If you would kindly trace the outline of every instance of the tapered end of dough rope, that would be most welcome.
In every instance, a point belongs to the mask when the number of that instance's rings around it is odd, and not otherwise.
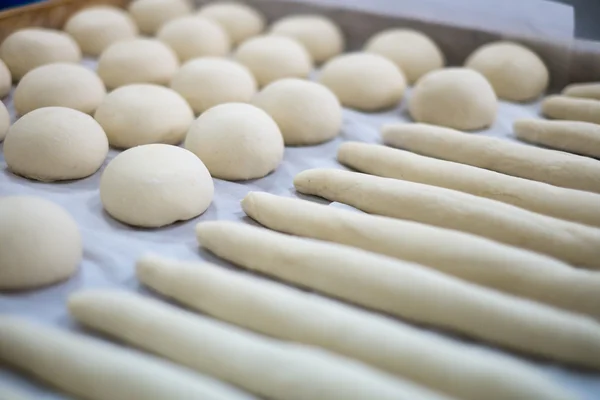
[[[148,278],[158,273],[162,266],[163,268],[167,262],[167,260],[153,254],[148,253],[143,255],[137,260],[136,265],[136,274],[139,279],[143,282]]]
[[[223,229],[230,223],[222,221],[211,221],[209,222],[201,222],[197,224],[195,229],[196,233],[196,237],[199,244],[204,247],[211,248],[216,236],[220,234]]]
[[[364,145],[363,143],[355,142],[346,142],[341,145],[338,149],[337,156],[338,161],[343,164],[346,164],[348,160],[347,158],[349,154],[358,150]]]
[[[310,169],[312,170],[307,170],[300,173],[295,176],[294,181],[294,185],[297,191],[307,194],[311,194],[311,186],[312,186],[311,182],[319,176],[322,170],[318,169]]]
[[[254,218],[254,216],[256,212],[256,203],[257,199],[262,194],[258,192],[249,192],[244,198],[241,202],[241,205],[243,210],[246,214],[252,218]]]

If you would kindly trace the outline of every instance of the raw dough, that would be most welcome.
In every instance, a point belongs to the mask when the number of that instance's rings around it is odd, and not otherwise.
[[[375,111],[396,106],[402,98],[406,87],[406,80],[401,70],[391,61],[380,55],[365,53],[351,53],[335,57],[324,65],[319,76],[319,81],[333,91],[344,106],[364,111]]]
[[[71,108],[90,114],[94,112],[106,95],[105,85],[95,72],[81,65],[69,63],[54,63],[38,67],[28,72],[18,84],[13,96],[15,110],[19,115],[23,115],[38,108],[56,106]]]
[[[165,85],[169,83],[179,68],[177,56],[172,49],[157,39],[138,38],[118,42],[110,46],[103,52],[98,60],[97,72],[107,87],[112,89],[125,85],[135,83],[151,83]]]
[[[549,81],[549,72],[541,58],[534,52],[525,46],[515,43],[504,41],[500,41],[487,44],[474,51],[465,62],[465,67],[473,69],[484,75],[492,85],[497,96],[503,100],[522,102],[534,100],[540,96],[547,88]]]
[[[191,126],[185,140],[185,147],[197,155],[205,164],[213,177],[228,180],[244,180],[263,177],[277,168],[282,160],[284,151],[284,143],[280,130],[275,122],[266,112],[252,105],[240,103],[228,103],[211,108],[200,116]]]
[[[217,256],[254,271],[363,306],[397,316],[407,320],[464,333],[472,337],[509,348],[579,365],[600,368],[600,325],[593,319],[508,295],[466,282],[420,265],[405,262],[346,246],[291,236],[244,224],[225,221],[212,221],[197,224],[196,232],[199,243]]]
[[[238,63],[224,58],[208,57],[188,61],[182,66],[171,81],[171,87],[186,99],[195,113],[199,114],[219,104],[235,102],[250,102],[257,90],[257,83],[251,72],[244,66]]]
[[[0,141],[1,143],[4,139],[9,129],[10,125],[10,115],[6,107],[3,102],[0,101]]]
[[[588,122],[596,124],[600,124],[600,101],[595,99],[570,97],[566,96],[553,95],[545,98],[542,104],[542,113],[546,116],[553,119],[577,121]]]
[[[135,0],[129,4],[128,10],[142,33],[146,35],[154,35],[164,23],[181,16],[191,13],[191,4],[186,0]]]
[[[390,320],[350,306],[270,281],[205,263],[180,262],[146,255],[137,262],[137,276],[141,281],[161,294],[178,300],[186,306],[235,324],[273,337],[323,348],[361,361],[443,393],[467,400],[496,400],[537,398],[550,399],[565,399],[567,395],[550,381],[522,363],[496,353],[479,351],[455,341],[427,333],[402,322]],[[331,340],[338,337],[345,340]]]
[[[5,39],[0,46],[0,57],[4,62],[12,74],[12,79],[16,81],[18,80],[31,70],[39,66],[56,62],[68,62],[79,63],[81,59],[81,51],[73,38],[69,35],[63,32],[51,29],[35,28],[28,28],[14,32]]]
[[[130,400],[134,399],[155,400],[175,399],[198,400],[250,400],[252,397],[213,379],[195,373],[157,358],[100,340],[11,316],[0,316],[0,359],[17,367],[69,393],[91,400]]]
[[[101,126],[89,115],[73,109],[62,107],[43,107],[35,110],[25,115],[15,122],[10,128],[4,142],[4,157],[9,169],[14,173],[32,179],[43,181],[56,181],[78,179],[84,178],[95,173],[102,165],[108,153],[108,141],[105,133]]]
[[[286,145],[315,145],[334,138],[340,132],[342,125],[342,109],[338,99],[327,87],[317,83],[294,78],[287,78],[271,83],[260,92],[253,100],[253,104],[261,108],[269,114],[279,126]]]
[[[343,52],[345,44],[343,33],[334,21],[324,16],[307,14],[308,15],[295,15],[283,18],[275,22],[270,29],[270,33],[277,35],[292,37],[302,43],[308,51],[315,62],[320,64]]]
[[[258,83],[261,87],[279,79],[288,77],[307,78],[313,67],[311,56],[299,41],[291,38],[280,36],[260,36],[248,40],[239,46],[235,54],[235,59],[242,64],[249,68],[255,77]]]
[[[184,221],[202,214],[212,202],[214,191],[213,181],[206,167],[194,154],[180,147],[162,144],[153,144],[134,147],[119,154],[109,163],[102,175],[100,185],[100,196],[105,209],[113,218],[130,225],[144,227],[160,227],[179,221]]]
[[[194,58],[206,56],[226,56],[230,51],[230,40],[225,31],[219,24],[209,19],[197,16],[186,16],[177,18],[166,23],[160,28],[157,34],[157,38],[172,48],[175,52],[182,63]]]
[[[421,78],[414,87],[409,104],[409,111],[411,116],[415,121],[428,123],[463,130],[479,130],[490,126],[495,121],[497,110],[497,99],[493,88],[483,75],[476,71],[464,68],[447,68],[440,70],[432,71]]]
[[[600,82],[592,82],[588,83],[577,83],[568,85],[562,92],[562,95],[571,97],[588,98],[593,99],[600,100]]]
[[[64,26],[64,30],[72,36],[78,43],[83,53],[93,56],[98,56],[105,49],[112,44],[119,41],[133,38],[137,36],[138,32],[137,26],[128,13],[117,7],[104,5],[85,8],[72,15]]]
[[[159,143],[177,144],[181,142],[194,119],[193,111],[183,98],[176,92],[171,89],[155,85],[143,84],[135,84],[121,87],[108,94],[95,112],[94,117],[104,129],[111,146],[119,148],[128,148],[144,144]]]
[[[238,45],[243,41],[259,34],[264,30],[265,22],[265,18],[255,9],[243,3],[230,1],[223,1],[216,3],[209,3],[200,8],[199,15],[209,18],[219,23],[227,32],[234,45]]]
[[[0,290],[8,290],[27,289],[55,283],[67,279],[74,274],[82,258],[82,240],[76,222],[64,209],[56,204],[42,198],[30,196],[8,196],[0,198]]]
[[[409,83],[413,84],[422,76],[431,71],[443,68],[445,64],[445,59],[443,54],[433,40],[421,32],[410,29],[391,29],[380,32],[368,40],[365,46],[364,51],[381,55],[393,61],[404,73]]]
[[[600,125],[591,123],[574,121],[548,121],[536,119],[523,119],[514,121],[513,130],[518,138],[525,141],[557,149],[593,157],[600,158]],[[600,205],[600,198],[598,198],[596,205]]]
[[[487,169],[505,174],[547,183],[557,186],[600,193],[600,165],[598,161],[583,157],[521,144],[497,138],[473,135],[453,130],[425,124],[392,124],[382,127],[383,139],[386,144],[408,150],[419,154]]]
[[[276,400],[329,400],[334,399],[357,400],[371,399],[386,400],[410,399],[421,400],[451,400],[412,383],[397,379],[357,362],[315,348],[282,341],[253,333],[149,298],[123,291],[95,291],[78,292],[69,298],[69,311],[77,320],[85,325],[173,361],[196,371],[208,374],[266,398]]]
[[[0,98],[7,96],[10,92],[12,85],[12,77],[10,72],[8,68],[4,62],[0,58]]]

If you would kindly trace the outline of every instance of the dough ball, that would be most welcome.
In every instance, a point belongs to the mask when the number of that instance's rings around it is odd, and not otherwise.
[[[200,10],[199,14],[215,21],[221,25],[227,32],[233,44],[236,45],[251,37],[258,35],[264,30],[265,24],[265,18],[256,10],[245,4],[236,2],[221,2],[204,5]]]
[[[260,37],[252,38],[240,45],[235,54],[235,59],[250,69],[260,86],[264,86],[276,80],[288,77],[307,78],[313,67],[311,56],[303,46],[296,40],[291,38],[280,36],[262,36]]]
[[[426,35],[418,31],[407,29],[390,29],[377,34],[370,39],[365,46],[365,51],[367,52],[381,55],[393,61],[404,73],[409,83],[413,84],[422,76],[431,71],[443,68],[445,63],[444,55],[436,44]]]
[[[4,62],[0,59],[0,98],[2,98],[9,94],[12,86],[12,77],[10,72],[8,68]]]
[[[176,55],[172,49],[159,40],[143,38],[117,42],[109,47],[100,55],[97,72],[107,87],[111,89],[121,86],[134,83],[152,83],[162,85],[168,84],[179,68],[179,63]]]
[[[319,76],[319,81],[333,91],[344,106],[365,111],[375,111],[396,106],[402,98],[406,87],[406,80],[401,70],[392,62],[386,58],[375,54],[361,53],[351,53],[336,57],[324,65]]]
[[[19,115],[23,115],[33,110],[44,107],[57,106],[72,108],[87,113],[93,113],[106,95],[106,90],[102,81],[93,71],[79,64],[59,63],[54,63],[38,67],[27,73],[18,84],[13,96],[15,109]]]
[[[77,179],[83,178],[93,174],[100,168],[108,153],[108,142],[102,127],[89,115],[73,109],[61,107],[46,107],[37,109],[23,116],[11,126],[5,139],[4,148],[4,157],[9,168],[16,174],[29,178],[42,181],[55,181]]]
[[[131,39],[137,36],[138,32],[137,26],[128,13],[119,8],[111,6],[94,6],[80,11],[71,16],[65,25],[64,30],[72,36],[77,42],[84,53],[93,56],[97,56],[105,49],[112,44],[122,40]]]
[[[95,112],[95,118],[105,131],[111,146],[118,148],[128,148],[144,144],[159,143],[177,144],[183,140],[187,131],[194,119],[193,111],[184,99],[176,92],[168,88],[147,84],[135,84],[121,87],[108,94]]]
[[[128,10],[142,33],[148,35],[154,35],[163,24],[178,17],[191,13],[191,7],[187,0],[134,0],[129,6]]]
[[[238,103],[228,103],[211,108],[200,116],[191,126],[186,137],[185,147],[197,155],[205,164],[213,177],[229,180],[244,180],[263,177],[277,168],[283,158],[284,144],[281,133],[276,123],[269,115],[259,108],[248,104]]]
[[[230,51],[230,40],[226,33],[220,25],[209,19],[198,16],[185,16],[170,21],[164,24],[157,33],[157,38],[172,48],[182,62],[198,57],[205,56],[226,56]]]
[[[10,126],[10,116],[8,111],[6,107],[3,102],[0,102],[0,141],[1,143],[4,139],[7,133]]]
[[[73,275],[81,261],[83,252],[81,236],[76,222],[63,208],[52,202],[38,197],[28,196],[7,196],[0,198],[0,290],[12,290],[33,288],[58,282],[66,279]]]
[[[497,109],[497,100],[493,88],[483,75],[473,70],[464,68],[448,68],[434,71],[427,74],[419,80],[414,88],[409,104],[409,109],[411,116],[415,121],[448,127],[461,130],[476,130],[490,126],[495,120]]]
[[[114,218],[129,225],[144,227],[158,227],[193,218],[203,213],[209,206],[212,201],[214,192],[213,182],[207,169],[201,160],[189,151],[179,147],[163,144],[151,144],[132,148],[121,153],[110,162],[102,174],[100,185],[100,197],[105,210]]]
[[[58,62],[69,62],[78,63],[81,59],[81,51],[73,38],[69,35],[63,32],[55,30],[39,28],[29,28],[14,32],[4,40],[0,46],[0,57],[8,67],[14,80],[18,80],[31,70],[42,65]]]
[[[273,118],[280,128],[286,145],[311,145],[321,143],[337,136],[341,129],[342,123],[342,109],[338,99],[328,88],[320,84],[295,78],[289,78],[273,82],[262,90],[254,99],[254,104],[264,110]]]
[[[519,102],[528,101],[538,98],[547,88],[549,81],[549,71],[539,56],[529,49],[517,43],[505,42],[494,42],[481,47],[471,54],[465,62],[465,66],[483,74],[491,84],[499,98],[506,100]]]
[[[228,59],[211,57],[205,57],[199,59],[191,60],[182,66],[171,82],[171,87],[187,100],[195,113],[199,114],[216,105],[232,102],[250,102],[257,90],[256,80],[249,70],[244,66]]]
[[[283,18],[275,23],[271,28],[271,34],[281,35],[291,37],[297,40],[304,45],[316,63],[320,64],[343,52],[344,46],[344,37],[342,32],[335,22],[323,16],[317,15],[299,15]]]

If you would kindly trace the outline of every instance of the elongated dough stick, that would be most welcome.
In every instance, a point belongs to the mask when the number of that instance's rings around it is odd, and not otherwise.
[[[102,291],[87,291],[73,294],[69,300],[69,310],[74,317],[85,325],[172,360],[193,369],[216,377],[271,399],[293,400],[378,399],[423,399],[440,400],[448,398],[416,385],[393,377],[357,362],[314,348],[284,342],[262,336],[128,292]]]
[[[239,265],[364,306],[415,321],[449,329],[483,340],[510,348],[559,360],[600,369],[600,324],[587,317],[569,313],[537,303],[510,296],[449,276],[428,268],[345,246],[287,235],[239,223],[215,221],[199,223],[196,228],[197,237],[200,244],[217,255]]]
[[[391,124],[383,127],[383,139],[386,144],[424,155],[474,166],[510,175],[563,187],[600,193],[600,162],[589,158],[512,142],[501,139],[465,133],[451,129],[422,124]]]
[[[547,399],[563,399],[569,397],[562,390],[524,364],[495,353],[483,351],[404,324],[333,301],[278,284],[208,264],[187,263],[147,255],[137,262],[137,275],[144,284],[191,307],[235,324],[279,338],[322,347],[365,362],[439,391],[465,400]]]
[[[553,95],[545,98],[542,103],[542,113],[549,118],[574,121],[580,121],[600,124],[600,101],[594,99],[578,98],[557,95]]]
[[[571,84],[565,87],[562,92],[562,95],[571,97],[586,98],[600,100],[600,82],[591,82],[587,83],[581,83]]]
[[[333,169],[315,169],[302,172],[295,177],[294,184],[297,190],[302,193],[320,196],[332,201],[338,201],[370,213],[391,217],[405,219],[450,229],[458,230],[485,237],[508,244],[546,254],[579,266],[600,269],[600,229],[549,217],[503,203],[453,190],[411,182]]]
[[[384,146],[353,142],[349,142],[341,145],[338,151],[338,161],[356,170],[370,174],[432,185],[460,191],[510,204],[542,214],[595,226],[600,226],[600,195],[588,192],[563,188],[543,183],[502,174],[484,169],[458,163],[422,156],[405,151]]]
[[[600,157],[600,125],[586,122],[570,121],[551,121],[535,119],[522,119],[514,122],[513,129],[518,138],[531,143],[538,144],[557,149],[584,155],[595,157]]]
[[[268,228],[296,235],[335,242],[429,266],[445,273],[485,286],[519,296],[529,298],[565,309],[593,316],[600,320],[600,274],[582,269],[575,269],[555,259],[483,238],[453,230],[444,229],[413,222],[343,210],[307,201],[276,196],[267,193],[251,192],[242,200],[242,206],[247,215]]]
[[[251,399],[252,397],[213,379],[196,374],[188,370],[152,357],[120,347],[105,342],[14,317],[0,316],[0,359],[38,377],[65,391],[89,400],[163,400],[167,399],[204,400],[213,399],[232,400]]]

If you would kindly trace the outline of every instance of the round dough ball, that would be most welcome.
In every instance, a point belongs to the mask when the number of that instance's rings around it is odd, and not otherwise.
[[[445,63],[444,55],[436,44],[426,35],[418,31],[407,29],[392,29],[378,33],[370,39],[365,46],[365,51],[367,52],[381,55],[393,61],[404,73],[409,83],[413,84],[422,76],[431,71],[443,68]]]
[[[171,87],[186,99],[195,113],[199,114],[216,105],[232,102],[250,102],[257,90],[257,86],[255,78],[245,66],[230,60],[222,58],[205,57],[199,59],[191,60],[182,66],[171,82]]]
[[[64,26],[64,30],[72,36],[77,42],[84,53],[93,56],[97,56],[105,49],[112,44],[122,40],[131,39],[137,36],[138,32],[137,26],[128,13],[119,8],[111,6],[93,6],[95,7],[86,8],[72,15]]]
[[[176,55],[172,49],[159,40],[142,38],[117,42],[109,47],[100,55],[97,72],[107,87],[111,89],[121,86],[134,83],[152,83],[162,85],[168,84],[179,68],[179,63]]]
[[[4,40],[0,46],[0,57],[5,63],[9,69],[14,80],[18,80],[31,70],[39,66],[56,62],[69,62],[78,63],[81,59],[81,51],[73,38],[69,35],[63,32],[55,30],[39,28],[29,28],[14,32]]]
[[[103,128],[106,133],[110,145],[117,148],[128,148],[144,144],[159,143],[177,144],[183,140],[187,131],[194,119],[194,113],[183,97],[171,89],[155,85],[145,84],[135,84],[118,88],[107,95],[96,111],[94,117]]]
[[[0,198],[0,290],[12,290],[33,288],[58,282],[66,279],[73,275],[81,261],[83,252],[82,239],[76,222],[63,208],[52,202],[38,197],[28,196],[7,196]]]
[[[307,78],[313,67],[311,56],[304,47],[304,46],[294,39],[281,36],[262,36],[260,37],[252,38],[240,45],[235,54],[237,61],[248,67],[255,77],[258,83],[261,87],[279,79],[290,77]]]
[[[405,77],[400,69],[391,61],[379,55],[366,53],[352,53],[339,56],[326,63],[322,69],[319,77],[319,81],[333,91],[344,106],[365,111],[375,111],[396,106],[402,98],[406,87]]]
[[[328,88],[320,84],[295,78],[289,78],[273,82],[262,90],[254,99],[254,104],[264,110],[273,118],[280,128],[286,145],[311,145],[321,143],[337,136],[341,129],[342,123],[342,109],[338,99]]]
[[[9,94],[12,86],[12,77],[10,72],[8,68],[4,62],[0,59],[0,98],[2,98]]]
[[[205,164],[213,177],[229,180],[244,180],[263,177],[277,168],[283,158],[284,144],[281,133],[276,123],[269,115],[259,108],[248,104],[238,103],[228,103],[211,108],[200,116],[191,126],[185,139],[185,147],[197,155]]]
[[[191,7],[187,0],[134,0],[129,6],[128,10],[142,33],[148,35],[154,35],[163,24],[178,17],[191,13]]]
[[[54,63],[38,67],[27,73],[21,80],[17,86],[13,96],[15,109],[19,115],[23,115],[33,110],[44,107],[57,106],[72,108],[87,113],[93,113],[106,95],[106,90],[102,81],[93,71],[79,64],[59,63]]]
[[[207,169],[201,160],[189,151],[179,147],[163,144],[153,144],[135,147],[125,151],[115,157],[104,170],[100,184],[100,197],[105,210],[114,218],[129,225],[144,227],[159,227],[193,218],[203,213],[209,206],[212,201],[214,193],[213,181]]]
[[[230,40],[226,33],[220,25],[209,19],[198,16],[185,16],[170,21],[164,24],[157,33],[157,38],[172,48],[182,62],[198,57],[205,56],[226,56],[230,51]]]
[[[283,18],[276,22],[271,28],[271,33],[295,38],[304,45],[316,63],[320,64],[343,52],[344,46],[344,38],[342,32],[335,22],[323,16],[317,15],[297,15]]]
[[[505,42],[494,42],[481,47],[471,54],[465,62],[465,66],[479,72],[485,76],[491,84],[499,98],[510,101],[524,102],[536,99],[546,90],[549,82],[549,73],[547,67],[538,55],[529,49],[517,43]]]
[[[3,102],[0,102],[0,141],[1,143],[4,139],[7,133],[10,126],[10,116],[8,111],[6,107]]]
[[[4,142],[4,155],[6,163],[13,173],[29,178],[41,181],[54,181],[78,179],[91,175],[98,170],[106,158],[108,151],[108,142],[102,127],[89,115],[73,109],[61,107],[45,107],[33,111],[25,115],[15,122],[10,128]]]
[[[204,5],[200,10],[199,14],[215,21],[221,25],[227,32],[233,44],[236,45],[251,37],[258,35],[264,30],[265,24],[265,18],[256,10],[245,4],[236,2],[221,2]]]
[[[415,121],[448,127],[461,130],[476,130],[490,126],[495,120],[497,108],[497,99],[492,87],[483,75],[473,70],[464,68],[448,68],[431,72],[427,74],[419,80],[414,88],[409,104],[409,110],[412,117]]]

